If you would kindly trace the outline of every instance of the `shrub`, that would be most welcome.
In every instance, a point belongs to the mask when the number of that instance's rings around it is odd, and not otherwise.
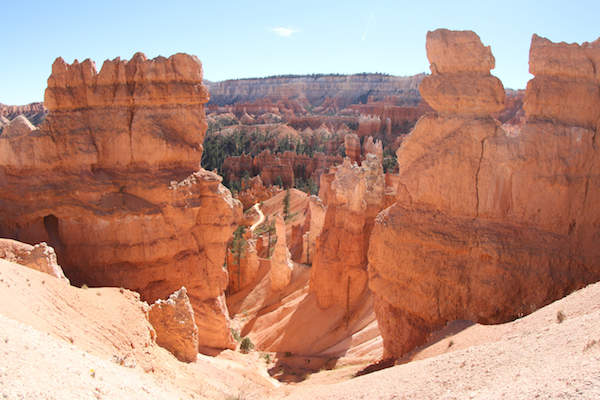
[[[254,349],[254,345],[249,337],[245,337],[241,340],[240,347],[240,351],[243,353],[247,353],[253,349]]]
[[[556,318],[558,323],[562,323],[565,320],[566,316],[562,311],[563,310],[559,310],[556,315]]]
[[[235,341],[239,343],[241,341],[241,337],[239,331],[237,329],[231,328],[231,333]]]

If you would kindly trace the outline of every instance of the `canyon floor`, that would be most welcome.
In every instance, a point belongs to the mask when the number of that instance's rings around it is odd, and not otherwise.
[[[417,350],[399,365],[354,378],[368,364],[352,363],[308,375],[299,383],[283,384],[267,375],[274,362],[267,363],[263,354],[255,351],[246,355],[227,350],[216,357],[199,355],[196,362],[189,364],[179,362],[168,352],[154,344],[144,312],[144,305],[135,293],[117,288],[76,288],[45,274],[0,259],[0,353],[3,361],[0,365],[0,397],[8,399],[100,399],[123,398],[137,399],[262,398],[310,398],[314,399],[407,398],[577,398],[592,399],[600,397],[600,284],[593,284],[518,320],[502,325],[486,326],[459,321],[434,334],[428,344]]]

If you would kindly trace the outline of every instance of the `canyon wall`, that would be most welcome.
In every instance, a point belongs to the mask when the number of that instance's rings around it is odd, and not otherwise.
[[[375,100],[393,96],[401,96],[407,105],[416,105],[419,100],[418,86],[425,74],[406,77],[399,77],[380,74],[357,74],[355,75],[321,75],[287,76],[231,80],[219,82],[206,82],[211,94],[211,104],[226,105],[241,102],[251,102],[258,99],[276,102],[281,100],[300,99],[305,99],[312,105],[320,105],[329,98],[335,98],[337,107],[344,107],[351,104],[365,103],[369,96]]]
[[[118,59],[105,61],[99,73],[91,60],[66,64],[60,57],[54,62],[45,95],[45,105],[50,112],[39,129],[12,135],[0,135],[0,235],[30,243],[45,241],[54,248],[67,276],[74,284],[94,286],[121,286],[137,291],[149,302],[166,297],[184,285],[196,315],[200,347],[234,348],[228,324],[228,317],[223,294],[228,282],[227,272],[223,269],[227,242],[241,216],[241,206],[221,183],[221,177],[199,168],[206,126],[204,107],[209,98],[207,89],[202,85],[202,65],[196,57],[182,54],[148,60],[139,52],[129,62]]]
[[[437,112],[422,117],[397,152],[399,169],[397,202],[377,216],[369,248],[369,286],[374,294],[376,312],[387,356],[398,357],[425,341],[429,333],[454,320],[465,319],[482,323],[502,323],[528,313],[600,278],[600,173],[600,156],[596,141],[600,116],[600,91],[598,75],[600,44],[596,43],[580,45],[557,44],[534,35],[530,53],[530,72],[536,76],[528,85],[525,97],[526,124],[507,132],[493,116],[503,109],[504,91],[499,80],[489,74],[495,62],[489,47],[484,47],[475,32],[455,32],[441,29],[427,34],[427,49],[432,75],[423,80],[420,90],[423,97]]]

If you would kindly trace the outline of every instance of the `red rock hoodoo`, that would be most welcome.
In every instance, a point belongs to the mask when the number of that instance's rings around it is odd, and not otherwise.
[[[436,112],[422,117],[398,151],[399,176],[397,202],[377,216],[369,248],[369,285],[374,294],[375,308],[387,355],[398,357],[425,341],[428,334],[452,320],[465,319],[483,323],[500,323],[531,312],[586,284],[600,279],[600,230],[600,174],[600,156],[595,139],[598,127],[599,78],[591,72],[599,69],[598,43],[579,45],[555,44],[534,35],[531,49],[530,70],[536,76],[528,85],[525,97],[526,124],[508,134],[491,115],[502,109],[504,94],[501,83],[488,72],[495,64],[490,49],[483,46],[475,33],[438,30],[427,34],[427,51],[433,75],[424,79],[420,89],[423,96]]]
[[[310,289],[314,293],[321,308],[327,308],[335,305],[353,307],[364,294],[367,287],[367,252],[369,240],[375,217],[382,208],[384,196],[385,184],[383,170],[381,164],[375,155],[369,154],[360,167],[350,161],[349,157],[345,159],[343,164],[334,168],[322,180],[321,194],[327,207],[322,227],[316,241],[313,265],[311,271]]]
[[[60,57],[54,62],[44,101],[49,113],[39,129],[0,137],[0,235],[30,243],[45,241],[55,249],[66,275],[76,284],[104,286],[121,286],[138,291],[148,302],[165,297],[185,285],[195,313],[200,346],[220,348],[234,347],[228,324],[228,317],[223,294],[228,282],[227,272],[223,268],[227,242],[241,216],[241,204],[233,199],[216,174],[199,169],[206,126],[204,105],[208,100],[208,92],[202,83],[202,67],[197,57],[181,54],[148,60],[139,52],[129,61],[115,60],[105,61],[99,73],[90,59],[68,65]]]

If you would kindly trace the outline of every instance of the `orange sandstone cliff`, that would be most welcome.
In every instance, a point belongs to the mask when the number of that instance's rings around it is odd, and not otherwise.
[[[201,64],[197,57],[181,54],[149,60],[139,52],[129,61],[117,59],[105,62],[98,73],[90,60],[66,64],[60,57],[54,62],[45,95],[45,105],[50,112],[38,130],[19,130],[14,135],[0,135],[0,235],[30,243],[45,241],[54,248],[67,276],[73,283],[97,286],[120,286],[138,291],[147,302],[165,298],[184,285],[195,313],[200,346],[219,348],[233,347],[224,295],[228,280],[227,273],[223,268],[227,242],[241,216],[241,206],[221,183],[221,177],[199,168],[206,127],[204,105],[210,96],[203,85]]]
[[[507,133],[492,115],[503,109],[504,95],[501,83],[488,73],[495,63],[489,47],[484,47],[475,33],[450,31],[441,29],[427,34],[427,51],[433,74],[424,79],[420,88],[422,96],[437,112],[422,117],[398,151],[399,177],[397,202],[377,216],[369,248],[369,286],[374,294],[375,308],[387,355],[398,357],[424,342],[429,333],[450,321],[464,319],[482,323],[498,323],[508,321],[528,313],[600,278],[600,230],[600,156],[596,141],[600,116],[600,80],[596,72],[600,66],[598,41],[580,46],[553,43],[533,35],[530,56],[530,70],[536,77],[528,83],[524,106],[527,118],[525,125]]]

